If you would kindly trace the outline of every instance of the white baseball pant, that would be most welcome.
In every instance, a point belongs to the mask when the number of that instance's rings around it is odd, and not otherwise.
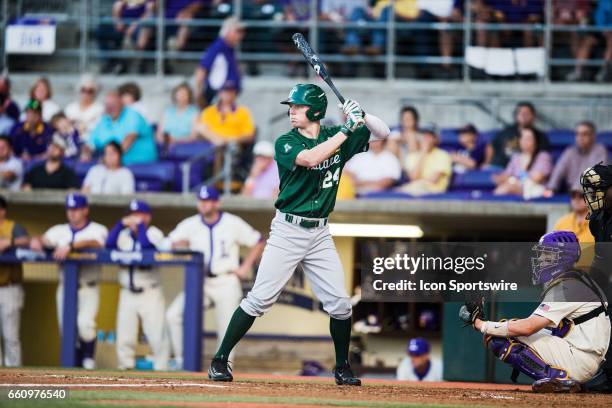
[[[82,285],[78,290],[78,304],[77,319],[78,335],[81,340],[87,342],[93,341],[96,337],[96,318],[99,306],[99,285],[97,284],[93,286]],[[59,328],[62,329],[64,290],[64,284],[59,283],[56,292],[56,300]]]
[[[0,341],[0,366],[2,363],[7,367],[16,367],[22,365],[21,352],[21,346],[19,337],[20,319],[20,315],[24,300],[24,293],[22,285],[18,284],[13,284],[4,287],[0,287],[0,328],[1,332]]]

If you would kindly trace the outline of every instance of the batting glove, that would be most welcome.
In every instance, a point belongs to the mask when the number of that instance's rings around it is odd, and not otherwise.
[[[353,100],[348,99],[341,105],[339,105],[339,107],[345,115],[349,115],[352,113],[356,114],[357,113],[361,113],[363,117],[364,115],[365,117],[365,113],[359,103]]]
[[[347,116],[346,121],[341,128],[341,132],[348,136],[351,136],[353,132],[365,123],[362,114],[357,114],[352,113]]]

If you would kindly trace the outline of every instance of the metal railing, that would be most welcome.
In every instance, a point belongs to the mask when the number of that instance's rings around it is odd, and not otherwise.
[[[318,16],[318,2],[313,0],[310,4],[310,19],[291,23],[271,14],[268,19],[250,19],[244,12],[244,0],[229,1],[234,15],[242,16],[248,27],[246,40],[239,52],[239,59],[246,63],[276,63],[280,66],[301,61],[301,55],[285,51],[291,47],[290,35],[282,34],[294,30],[304,32],[323,60],[331,64],[351,64],[363,67],[389,80],[415,75],[406,71],[413,66],[421,66],[425,70],[450,63],[457,75],[452,78],[466,82],[481,78],[469,64],[465,56],[465,50],[474,44],[475,32],[499,33],[529,31],[535,35],[544,51],[544,73],[530,78],[545,82],[561,78],[563,72],[577,65],[576,58],[558,53],[555,39],[566,34],[586,35],[612,31],[608,28],[591,25],[571,25],[555,24],[553,0],[545,0],[542,21],[534,24],[483,23],[476,21],[471,12],[464,12],[462,21],[446,22],[396,21],[392,7],[388,22],[340,22],[322,21]],[[147,50],[100,50],[96,42],[96,31],[101,25],[114,23],[109,11],[113,0],[58,0],[51,2],[42,2],[2,0],[0,27],[3,37],[10,18],[32,15],[54,17],[58,26],[58,46],[53,56],[39,57],[28,56],[28,65],[39,71],[46,69],[33,63],[38,59],[77,59],[79,71],[90,70],[101,59],[114,58],[126,60],[138,58],[154,62],[154,75],[163,76],[168,62],[197,61],[206,47],[216,36],[224,15],[182,21],[165,18],[165,0],[157,0],[156,16],[140,23],[150,27],[156,35]],[[374,30],[385,30],[385,49],[378,55],[345,55],[340,52],[343,32],[357,29],[366,36]],[[415,53],[413,33],[422,34],[429,33],[452,32],[455,49],[453,55],[444,57],[435,52]],[[166,46],[168,31],[182,25],[192,29],[197,50],[169,51]],[[0,46],[1,60],[5,69],[19,70],[19,57],[5,55],[4,38]],[[584,61],[580,64],[586,68],[601,66],[606,62],[599,57]],[[417,44],[434,50],[438,48],[437,40],[430,36],[431,44]],[[465,0],[465,10],[472,10],[473,0]],[[368,76],[361,71],[347,74],[346,76]],[[64,34],[60,28],[71,29],[71,34]],[[372,67],[379,68],[380,75]]]

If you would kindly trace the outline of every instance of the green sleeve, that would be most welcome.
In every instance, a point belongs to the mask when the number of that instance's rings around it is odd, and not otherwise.
[[[342,148],[343,157],[345,162],[349,160],[356,154],[361,153],[367,151],[369,147],[370,131],[364,124],[358,129],[343,143]]]
[[[277,139],[275,143],[275,159],[279,166],[291,171],[296,167],[295,161],[298,154],[302,151],[306,149],[306,146],[298,140],[289,134],[285,134]]]

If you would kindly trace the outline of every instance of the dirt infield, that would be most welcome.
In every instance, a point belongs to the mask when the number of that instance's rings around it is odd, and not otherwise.
[[[167,407],[227,407],[250,408],[254,407],[277,408],[295,406],[306,408],[328,406],[390,407],[457,406],[568,407],[611,407],[612,396],[583,394],[565,395],[533,394],[529,387],[508,385],[469,383],[423,383],[365,380],[363,387],[337,387],[331,378],[289,377],[249,374],[237,374],[234,383],[215,383],[207,380],[205,373],[154,373],[93,371],[48,369],[0,369],[0,406],[48,407],[53,406],[88,407],[144,406]],[[38,400],[7,400],[8,389],[24,389],[42,388],[47,389],[63,388],[69,391],[68,399],[60,401]]]

